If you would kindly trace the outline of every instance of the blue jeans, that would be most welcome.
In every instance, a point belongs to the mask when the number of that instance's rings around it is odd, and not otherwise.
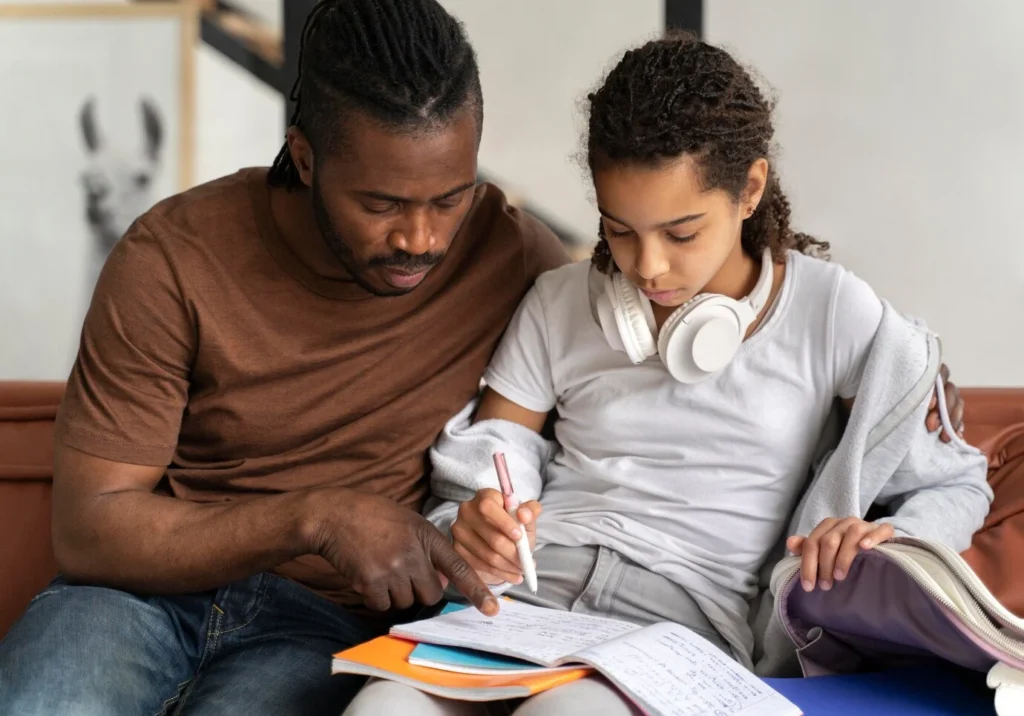
[[[182,596],[141,596],[103,587],[73,586],[58,578],[39,594],[0,645],[0,714],[88,716],[135,715],[213,716],[222,714],[339,715],[364,682],[362,678],[330,674],[332,653],[385,633],[387,626],[353,614],[297,584],[269,574],[261,574],[206,593]]]

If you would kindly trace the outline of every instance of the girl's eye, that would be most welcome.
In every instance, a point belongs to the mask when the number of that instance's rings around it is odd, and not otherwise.
[[[695,232],[696,233],[686,236],[679,236],[669,233],[667,235],[670,240],[677,243],[688,243],[694,240],[699,234]]]
[[[617,237],[624,237],[633,235],[634,232],[631,230],[618,231],[614,229],[609,228],[607,231],[610,236]]]

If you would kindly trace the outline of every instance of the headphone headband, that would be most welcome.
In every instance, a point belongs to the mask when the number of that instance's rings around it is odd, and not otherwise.
[[[770,295],[773,281],[774,273],[772,269],[773,265],[771,248],[767,247],[762,254],[761,272],[758,280],[751,294],[745,299],[750,305],[756,318],[765,306]]]

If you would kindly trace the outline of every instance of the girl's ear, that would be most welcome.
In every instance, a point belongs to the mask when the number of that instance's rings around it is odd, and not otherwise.
[[[748,171],[747,183],[743,193],[742,208],[744,217],[749,217],[756,211],[764,194],[767,185],[769,173],[769,164],[765,158],[759,158],[753,162]]]

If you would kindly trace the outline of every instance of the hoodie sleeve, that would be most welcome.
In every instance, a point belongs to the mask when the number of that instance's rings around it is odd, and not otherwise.
[[[879,495],[878,502],[889,508],[890,516],[878,521],[892,524],[897,534],[941,542],[960,553],[968,548],[975,532],[982,527],[993,497],[993,492],[987,481],[987,460],[984,454],[955,435],[948,444],[939,438],[939,431],[929,432],[925,426],[925,417],[932,394],[930,392],[909,418],[917,427],[908,452],[900,465]],[[945,414],[945,404],[940,400],[939,409]],[[941,378],[936,383],[941,391]]]
[[[498,451],[503,452],[514,482],[515,493],[520,502],[538,499],[543,491],[546,467],[554,452],[555,444],[526,427],[510,421],[493,419],[472,423],[472,417],[479,402],[475,399],[447,423],[429,454],[432,468],[430,484],[433,498],[425,516],[448,536],[460,503],[471,499],[482,488],[500,489],[492,455]]]
[[[475,399],[447,423],[429,454],[432,466],[431,481],[431,496],[424,508],[425,517],[450,539],[452,526],[457,517],[460,504],[472,498],[481,488],[501,489],[493,462],[493,452],[503,451],[510,473],[514,476],[516,497],[522,502],[540,498],[544,485],[546,467],[554,452],[555,444],[529,429],[514,422],[495,419],[471,422],[479,401]],[[490,586],[493,593],[499,596],[514,585],[506,582]],[[445,592],[448,599],[462,599],[449,584]]]

